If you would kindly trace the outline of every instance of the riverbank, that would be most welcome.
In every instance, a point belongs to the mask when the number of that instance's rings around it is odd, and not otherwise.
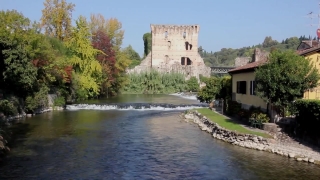
[[[275,139],[271,138],[267,138],[260,136],[246,133],[242,133],[235,131],[230,130],[222,127],[217,123],[216,123],[209,118],[203,115],[196,110],[191,110],[184,114],[183,114],[182,118],[187,121],[191,121],[195,123],[200,127],[202,131],[205,131],[212,135],[215,138],[229,143],[235,145],[246,148],[269,152],[293,159],[297,161],[312,163],[320,165],[320,155],[319,151],[305,146],[298,147],[294,145],[289,145]],[[211,112],[217,114],[215,115],[224,117],[216,112]]]

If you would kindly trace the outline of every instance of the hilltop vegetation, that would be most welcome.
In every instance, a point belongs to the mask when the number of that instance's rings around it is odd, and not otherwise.
[[[279,42],[275,40],[273,40],[271,36],[267,36],[261,44],[245,47],[244,47],[237,49],[227,48],[223,48],[219,51],[215,52],[208,52],[202,48],[202,46],[199,47],[199,52],[204,61],[207,66],[234,66],[234,62],[235,58],[240,57],[251,57],[255,48],[259,48],[266,51],[270,52],[271,49],[286,50],[296,50],[296,49],[302,40],[306,40],[311,38],[306,38],[305,36],[295,37],[291,37],[286,39]]]

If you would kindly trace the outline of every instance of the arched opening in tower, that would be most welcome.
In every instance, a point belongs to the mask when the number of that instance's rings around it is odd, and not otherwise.
[[[188,58],[187,59],[187,65],[192,65],[192,61]]]
[[[181,65],[185,65],[185,57],[181,57]]]
[[[190,49],[189,48],[189,42],[187,41],[186,40],[185,45],[186,50]]]
[[[165,36],[166,39],[168,36],[168,32],[166,30],[164,34]]]

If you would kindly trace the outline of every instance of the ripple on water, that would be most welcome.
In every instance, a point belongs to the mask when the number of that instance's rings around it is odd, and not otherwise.
[[[177,112],[149,111],[65,111],[49,115],[43,114],[29,119],[25,122],[34,127],[30,132],[14,149],[5,164],[1,166],[0,178],[11,177],[15,179],[26,179],[31,177],[35,179],[317,179],[320,175],[319,167],[311,164],[299,163],[287,158],[264,152],[251,150],[230,145],[212,138],[209,134],[202,131],[193,124],[180,121]]]

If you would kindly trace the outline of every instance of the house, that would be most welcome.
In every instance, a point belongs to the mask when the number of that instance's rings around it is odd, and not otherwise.
[[[320,70],[320,46],[318,41],[302,41],[298,47],[297,49],[297,53],[300,55],[305,57],[306,58],[310,59],[310,60],[317,69]],[[311,89],[305,92],[303,98],[306,99],[320,99],[320,86],[317,87],[312,89]]]
[[[253,55],[252,60],[252,61],[247,64],[233,69],[227,72],[232,76],[232,100],[241,103],[243,109],[248,109],[252,106],[259,107],[262,109],[260,110],[266,111],[267,109],[267,103],[263,101],[260,97],[256,96],[255,91],[256,84],[255,81],[255,69],[267,61],[267,58],[269,53],[256,48]]]
[[[262,110],[267,111],[267,103],[262,100],[262,99],[255,95],[255,86],[256,88],[255,79],[255,69],[261,65],[267,62],[268,53],[261,50],[257,48],[253,55],[252,62],[242,66],[233,69],[228,72],[232,77],[232,100],[238,102],[242,104],[242,108],[247,109],[253,106],[257,107],[261,107]],[[317,41],[302,41],[297,49],[297,53],[300,55],[310,59],[314,66],[318,69],[320,74],[320,43]],[[305,92],[303,98],[306,99],[320,99],[320,86],[309,90]]]

